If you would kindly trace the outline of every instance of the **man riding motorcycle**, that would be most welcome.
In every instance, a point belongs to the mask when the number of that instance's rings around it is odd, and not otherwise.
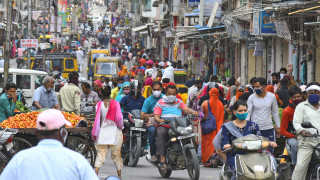
[[[152,95],[146,99],[143,105],[141,112],[141,118],[144,120],[148,118],[149,118],[148,129],[148,135],[150,147],[151,161],[155,162],[157,161],[156,154],[156,147],[155,143],[156,129],[154,125],[154,108],[157,102],[161,99],[162,99],[163,95],[161,94],[162,90],[162,84],[158,81],[153,83],[152,90],[153,95]]]
[[[141,84],[135,81],[134,81],[130,83],[130,94],[129,94],[125,96],[121,99],[120,104],[124,111],[129,112],[133,111],[131,110],[137,110],[135,109],[141,110],[145,99],[141,94]],[[126,119],[125,116],[124,119]]]
[[[298,147],[297,162],[292,176],[292,180],[299,180],[306,179],[308,169],[308,165],[311,159],[314,148],[320,143],[315,139],[311,137],[309,138],[315,131],[311,132],[312,128],[305,129],[300,125],[304,122],[309,122],[316,128],[320,131],[319,115],[319,111],[320,106],[319,102],[320,88],[320,83],[310,83],[306,89],[308,96],[308,100],[299,104],[296,108],[293,119],[293,125],[297,133],[298,137]]]
[[[156,122],[160,124],[164,124],[166,119],[167,120],[172,120],[176,117],[180,117],[182,116],[182,112],[186,114],[192,114],[198,117],[199,113],[190,109],[179,99],[178,100],[176,96],[177,94],[177,90],[176,86],[170,85],[168,85],[166,89],[166,94],[163,98],[156,103],[154,110],[154,117]],[[162,169],[166,169],[165,157],[166,151],[166,142],[168,134],[169,129],[163,126],[158,126],[157,128],[156,149],[156,154],[160,156],[160,161],[161,167]]]

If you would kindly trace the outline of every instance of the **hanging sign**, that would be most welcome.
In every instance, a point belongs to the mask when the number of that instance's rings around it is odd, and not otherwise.
[[[60,44],[61,42],[61,38],[52,36],[51,35],[50,40],[49,42],[56,43]]]
[[[37,48],[38,46],[38,39],[21,39],[21,47],[24,48]]]
[[[273,20],[272,15],[273,13],[270,11],[261,11],[263,12],[253,13],[253,16],[251,24],[251,29],[252,27],[251,34],[254,35],[273,35],[277,34],[276,28]]]
[[[284,20],[279,20],[281,21],[275,20],[274,21],[275,26],[277,33],[277,35],[282,38],[284,38],[290,40],[291,40],[291,34],[286,21]]]
[[[200,0],[189,0],[188,3],[189,7],[196,7],[200,4]]]

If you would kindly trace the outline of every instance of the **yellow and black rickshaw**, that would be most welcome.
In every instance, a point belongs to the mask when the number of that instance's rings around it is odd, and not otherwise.
[[[175,69],[174,72],[174,81],[176,85],[176,86],[178,89],[178,91],[184,103],[186,103],[188,98],[188,89],[186,85],[185,87],[185,84],[187,80],[187,70],[181,69]]]
[[[94,76],[93,78],[94,80],[98,79],[102,76],[109,77],[111,78],[113,75],[117,75],[119,70],[118,65],[118,64],[121,59],[120,57],[114,57],[108,56],[110,57],[100,58],[96,59],[96,60],[94,68]]]
[[[67,79],[69,75],[69,73],[74,71],[78,71],[78,68],[77,59],[73,56],[69,54],[61,53],[51,53],[46,55],[46,60],[45,64],[46,66],[46,70],[50,75],[52,71],[56,70],[60,72],[61,72],[63,78]],[[43,58],[43,56],[42,55],[38,55],[35,57],[31,58],[32,62],[31,63],[31,69],[36,70],[43,70],[42,62]]]

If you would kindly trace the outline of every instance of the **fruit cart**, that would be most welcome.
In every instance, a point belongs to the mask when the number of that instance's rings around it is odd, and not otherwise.
[[[92,123],[93,122],[81,121],[81,117],[70,113],[63,112],[66,119],[72,123],[72,127],[66,127],[68,132],[68,136],[65,145],[65,147],[69,148],[84,155],[91,165],[94,166],[95,161],[97,153],[94,142],[91,137]],[[17,134],[13,137],[13,147],[16,152],[32,147],[37,145],[39,141],[36,135],[36,126],[35,124],[36,118],[40,112],[28,112],[30,113],[18,114],[13,117],[11,117],[7,120],[0,124],[2,128],[8,127],[9,128],[14,128],[19,130]]]

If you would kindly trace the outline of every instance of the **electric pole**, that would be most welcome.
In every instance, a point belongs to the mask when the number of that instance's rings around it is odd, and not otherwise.
[[[55,20],[54,18],[55,22],[55,27],[54,36],[57,37],[58,37],[57,31],[58,27],[58,9],[57,4],[58,6],[57,0],[54,0],[54,12]],[[55,43],[54,50],[55,48],[55,52],[57,52],[57,46],[58,48],[57,43]]]
[[[7,9],[7,18],[6,35],[5,49],[4,56],[4,61],[5,59],[4,68],[4,87],[5,87],[8,81],[9,75],[9,66],[10,52],[11,34],[12,15],[12,10],[13,0],[8,0]]]
[[[46,14],[47,16],[46,7],[47,3],[46,2],[48,1],[44,1],[44,5],[43,18],[43,43],[46,43],[46,16],[47,18]],[[46,59],[46,49],[42,49],[43,53],[43,61],[42,63],[43,67],[43,71],[46,71],[46,67],[45,63]],[[50,2],[49,5],[50,7]]]
[[[31,10],[32,3],[32,0],[28,0],[28,39],[31,39],[31,30],[32,32],[31,26],[32,21],[31,23],[32,16],[31,18],[32,15]],[[31,69],[31,56],[30,49],[28,46],[27,53],[27,58],[28,56],[27,63],[27,69]]]

